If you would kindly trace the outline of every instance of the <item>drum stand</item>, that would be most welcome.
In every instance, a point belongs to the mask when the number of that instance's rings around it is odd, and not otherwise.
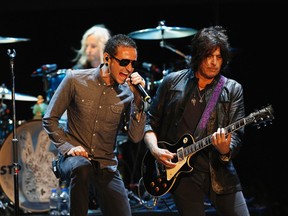
[[[15,109],[16,111],[15,98],[15,84],[14,65],[14,59],[16,55],[16,51],[14,49],[12,50],[8,49],[7,53],[10,59],[10,63],[12,79],[12,96],[13,110],[12,115],[13,113],[13,136],[12,140],[13,148],[13,158],[14,182],[14,200],[15,212],[15,216],[18,216],[19,214],[19,188],[18,183],[19,179],[18,176],[20,169],[20,167],[18,163],[18,150],[17,146],[18,142],[16,134],[16,114]]]

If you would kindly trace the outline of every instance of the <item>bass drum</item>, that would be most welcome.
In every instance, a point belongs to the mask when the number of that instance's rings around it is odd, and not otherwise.
[[[19,201],[19,207],[25,212],[45,212],[49,211],[49,198],[51,189],[59,187],[59,181],[54,174],[51,168],[52,166],[52,161],[57,155],[58,151],[54,145],[50,140],[47,134],[43,129],[41,120],[31,120],[17,127],[16,132],[18,156],[18,164],[20,168],[18,175]],[[13,166],[14,160],[13,156],[14,154],[12,139],[14,134],[10,133],[5,140],[1,148],[0,155],[0,185],[4,193],[12,203],[15,201],[14,196],[14,170]]]

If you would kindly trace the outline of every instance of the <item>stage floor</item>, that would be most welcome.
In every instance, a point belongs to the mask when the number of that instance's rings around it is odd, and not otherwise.
[[[129,191],[129,200],[131,207],[133,216],[179,216],[172,198],[169,193],[157,199],[153,198],[147,198],[142,200],[133,192]],[[19,209],[19,213],[20,214],[16,215],[12,205],[6,203],[2,201],[0,204],[0,215],[7,216],[48,216],[50,212],[36,212],[32,210],[30,211]],[[273,216],[268,210],[265,206],[253,206],[253,202],[251,200],[247,200],[247,202],[251,216]],[[216,212],[209,202],[205,202],[206,212],[206,216],[217,216]],[[89,210],[88,216],[102,216],[101,212],[99,208]]]

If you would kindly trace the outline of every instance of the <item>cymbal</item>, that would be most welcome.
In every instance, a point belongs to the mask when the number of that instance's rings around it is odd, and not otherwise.
[[[1,86],[0,87],[0,99],[3,100],[12,100],[12,92],[5,87]],[[36,102],[38,100],[37,97],[31,96],[24,94],[15,93],[15,100],[20,101],[34,101]]]
[[[31,39],[25,38],[21,38],[7,37],[1,37],[0,35],[0,44],[10,43],[14,43],[18,42],[27,41]]]
[[[160,25],[158,27],[154,28],[145,29],[132,32],[128,34],[128,36],[135,39],[146,40],[154,40],[169,39],[173,39],[191,36],[195,34],[198,31],[192,28],[180,27],[171,27]]]

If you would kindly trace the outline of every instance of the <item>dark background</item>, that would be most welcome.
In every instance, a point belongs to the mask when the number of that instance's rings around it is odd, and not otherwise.
[[[84,32],[94,24],[104,23],[110,30],[112,34],[123,33],[127,34],[131,32],[149,28],[156,28],[159,21],[166,20],[166,26],[198,29],[212,25],[221,25],[227,28],[234,56],[229,69],[229,77],[236,79],[243,85],[247,115],[270,104],[273,105],[275,118],[272,125],[258,129],[251,127],[246,127],[245,144],[235,162],[244,188],[245,196],[251,200],[254,206],[264,206],[268,208],[270,215],[288,215],[287,182],[287,161],[285,132],[287,117],[284,113],[287,109],[286,101],[287,81],[286,71],[287,65],[287,54],[284,48],[287,43],[285,16],[287,12],[282,1],[236,1],[221,0],[173,1],[148,1],[138,2],[129,0],[116,2],[108,1],[101,2],[84,0],[74,1],[63,0],[42,2],[34,1],[2,1],[0,9],[0,37],[14,37],[29,38],[29,41],[6,44],[0,44],[0,82],[5,84],[11,91],[12,87],[11,71],[7,49],[15,49],[17,54],[14,60],[15,86],[16,93],[26,94],[35,97],[39,94],[46,94],[42,77],[32,77],[31,73],[45,64],[57,64],[58,69],[68,69],[74,64],[70,61],[75,55],[73,48],[80,49],[80,41]],[[160,40],[137,40],[140,61],[152,63],[161,69],[171,69],[181,68],[184,61],[183,57],[165,48],[160,48]],[[23,101],[16,101],[16,116],[18,120],[29,120],[33,117],[31,107],[35,102]],[[189,56],[189,43],[192,37],[166,40],[171,46]],[[162,74],[139,69],[144,75],[158,80],[162,78]],[[5,103],[11,108],[12,102],[6,99]],[[126,159],[131,162],[131,157]],[[137,160],[131,163],[139,163]]]

